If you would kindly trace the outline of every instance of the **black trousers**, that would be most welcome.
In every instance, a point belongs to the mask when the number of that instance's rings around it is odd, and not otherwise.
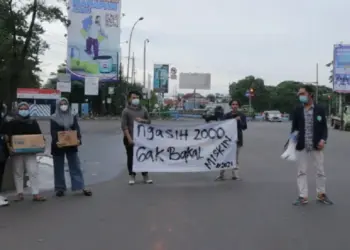
[[[130,176],[136,176],[136,174],[137,173],[133,172],[133,145],[129,145],[126,137],[124,137],[123,142],[126,150],[127,158],[127,162],[128,172]],[[148,174],[148,172],[142,172],[142,176],[147,176]]]
[[[6,161],[1,161],[0,164],[0,193],[2,190],[2,186],[4,173],[6,164]]]

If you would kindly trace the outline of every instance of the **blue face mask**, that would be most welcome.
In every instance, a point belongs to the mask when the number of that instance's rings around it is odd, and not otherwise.
[[[19,110],[18,114],[22,117],[26,117],[29,116],[29,110]]]
[[[307,103],[308,103],[308,97],[306,96],[299,96],[299,101],[304,104]]]

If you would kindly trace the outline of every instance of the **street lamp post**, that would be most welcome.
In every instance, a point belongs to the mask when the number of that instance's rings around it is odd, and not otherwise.
[[[144,48],[143,63],[143,85],[145,89],[146,86],[146,48],[148,43],[150,42],[149,39],[145,39],[144,42]]]
[[[129,80],[129,70],[130,58],[131,48],[132,38],[133,32],[135,27],[138,22],[143,20],[145,18],[141,17],[134,23],[134,24],[131,30],[130,35],[128,42],[128,56],[127,71],[127,77],[126,79],[128,83]]]
[[[316,99],[316,104],[318,103],[319,87],[319,77],[318,62],[316,65],[316,96],[315,101]]]

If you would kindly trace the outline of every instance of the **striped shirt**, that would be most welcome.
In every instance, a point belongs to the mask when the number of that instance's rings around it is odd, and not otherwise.
[[[305,130],[305,149],[308,151],[312,151],[313,149],[313,134],[314,114],[314,105],[312,105],[309,109],[305,108],[304,109]]]

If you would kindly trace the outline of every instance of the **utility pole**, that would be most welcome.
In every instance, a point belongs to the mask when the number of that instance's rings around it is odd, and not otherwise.
[[[316,99],[315,97],[316,104],[318,103],[319,87],[319,77],[318,62],[316,65]]]
[[[251,114],[251,112],[252,108],[251,110],[252,104],[252,95],[253,94],[249,93],[249,117]]]
[[[151,92],[151,84],[152,78],[151,74],[148,74],[148,111],[151,112],[150,108]]]
[[[133,32],[135,27],[137,23],[145,19],[143,18],[145,17],[140,17],[134,24],[131,30],[130,35],[128,42],[129,45],[128,49],[128,53],[127,70],[127,74],[126,78],[128,82],[129,79],[129,67],[130,59],[131,45]],[[128,91],[126,88],[126,95]]]
[[[133,52],[132,63],[132,70],[131,83],[135,84],[135,57]]]
[[[340,120],[341,118],[340,123],[340,129],[343,130],[344,128],[344,112],[343,108],[344,110],[343,105],[343,94],[341,93],[339,93],[339,104]]]
[[[146,46],[148,42],[149,44],[149,39],[145,39],[144,42],[144,48],[143,63],[143,86],[145,89],[146,85]]]

